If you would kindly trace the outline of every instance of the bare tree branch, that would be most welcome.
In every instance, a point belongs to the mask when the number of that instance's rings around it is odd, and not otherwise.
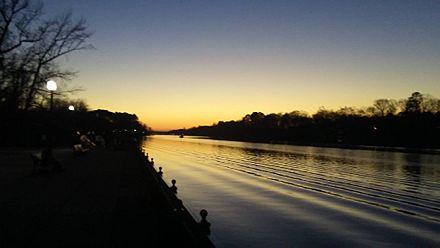
[[[39,93],[46,80],[50,79],[60,79],[68,81],[74,77],[76,73],[68,70],[61,70],[57,63],[57,59],[65,55],[81,50],[93,48],[87,41],[92,34],[87,28],[85,20],[73,21],[72,14],[68,13],[49,19],[42,19],[42,5],[35,4],[30,0],[0,0],[0,106],[7,105],[29,109],[40,98]],[[65,94],[77,91],[77,89],[68,89],[60,92]]]

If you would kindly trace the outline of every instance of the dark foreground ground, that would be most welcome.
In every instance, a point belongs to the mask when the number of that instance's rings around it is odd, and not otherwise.
[[[139,153],[124,151],[95,151],[75,157],[70,149],[58,149],[53,153],[66,170],[60,173],[44,172],[32,175],[31,150],[6,149],[0,151],[0,247],[190,247],[199,246],[187,234],[178,221],[164,204],[152,175],[145,167],[145,162]]]

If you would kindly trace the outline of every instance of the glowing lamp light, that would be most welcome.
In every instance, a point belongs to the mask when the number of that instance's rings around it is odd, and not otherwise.
[[[73,105],[71,105],[67,108],[71,111],[74,111],[75,109]]]
[[[53,109],[53,98],[54,92],[57,88],[57,85],[55,81],[51,80],[48,80],[46,86],[47,88],[50,92],[50,111],[54,110]]]
[[[50,80],[46,82],[48,83],[47,84],[46,86],[49,91],[55,91],[57,89],[57,85],[55,81],[51,80]]]

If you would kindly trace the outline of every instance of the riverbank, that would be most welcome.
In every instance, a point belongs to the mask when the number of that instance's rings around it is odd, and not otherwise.
[[[54,150],[54,156],[62,165],[65,171],[59,173],[41,172],[33,175],[30,155],[36,149],[9,149],[0,151],[0,247],[168,247],[200,247],[207,246],[191,234],[164,199],[163,193],[158,190],[157,180],[152,170],[146,167],[145,159],[139,151],[117,151],[97,150],[76,157],[70,148]]]

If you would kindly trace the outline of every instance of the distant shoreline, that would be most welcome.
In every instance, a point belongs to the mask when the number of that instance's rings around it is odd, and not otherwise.
[[[419,154],[423,154],[440,155],[440,149],[426,148],[402,147],[373,146],[363,145],[339,144],[310,143],[297,143],[289,141],[278,141],[270,140],[272,141],[264,140],[242,139],[236,139],[223,137],[207,136],[203,136],[209,139],[221,140],[234,141],[249,142],[269,144],[278,144],[300,146],[309,146],[316,147],[335,148],[356,150],[382,151],[391,152],[412,153]],[[185,135],[191,137],[201,137],[201,136],[191,135]],[[164,135],[163,133],[157,135]]]

